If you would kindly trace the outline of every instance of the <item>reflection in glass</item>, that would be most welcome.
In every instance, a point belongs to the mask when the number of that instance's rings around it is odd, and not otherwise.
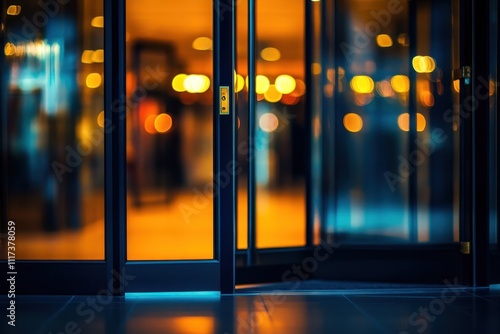
[[[334,33],[327,26],[321,33],[337,47],[333,56],[329,45],[323,45],[322,63],[313,64],[313,75],[322,75],[321,87],[315,80],[315,89],[322,92],[324,120],[322,126],[324,136],[323,143],[324,172],[327,188],[324,200],[322,228],[323,235],[330,241],[356,243],[454,242],[458,240],[458,220],[456,195],[458,191],[458,126],[453,116],[453,104],[455,95],[451,78],[452,65],[457,59],[451,50],[458,50],[457,45],[452,45],[449,36],[452,32],[451,1],[441,2],[437,5],[419,2],[411,12],[406,1],[389,7],[385,1],[337,1]],[[410,15],[416,15],[416,21],[407,20]],[[410,27],[410,22],[417,22],[415,27]]]
[[[16,5],[10,6],[2,28],[4,35],[2,73],[2,97],[1,102],[2,150],[5,154],[2,161],[2,176],[6,182],[4,188],[5,210],[2,214],[2,225],[10,220],[16,223],[16,259],[104,259],[103,191],[104,187],[103,127],[97,122],[103,109],[103,29],[91,25],[92,18],[102,15],[102,1],[75,1],[64,4],[57,3],[53,6],[44,6],[42,2],[17,1]],[[6,244],[2,238],[2,248]]]
[[[304,97],[305,93],[304,72],[304,6],[302,1],[257,1],[256,6],[256,87],[257,99],[255,121],[255,142],[251,144],[255,147],[256,217],[256,247],[267,248],[305,245],[305,179],[304,172],[307,161],[306,153]],[[238,206],[237,249],[245,249],[248,245],[248,154],[249,146],[248,135],[248,1],[239,1],[237,13],[237,49],[236,88],[239,125],[237,150],[239,164],[242,168],[238,176]]]
[[[213,238],[213,181],[212,58],[212,6],[210,2],[198,0],[187,5],[181,2],[168,2],[156,0],[127,0],[127,92],[129,104],[127,122],[127,172],[128,194],[127,227],[127,260],[163,260],[212,259],[214,255]]]
[[[248,137],[248,85],[246,84],[248,75],[248,0],[240,0],[236,15],[236,31],[237,35],[236,42],[236,78],[235,85],[236,103],[238,119],[237,140],[237,157],[239,166],[241,166],[241,171],[237,176],[238,191],[237,198],[237,220],[236,233],[237,237],[236,244],[237,249],[246,249],[248,245],[248,170],[249,166],[248,155],[249,148]]]
[[[257,229],[256,242],[258,248],[297,246],[305,245],[305,224],[306,220],[305,199],[305,171],[308,160],[306,146],[310,142],[306,139],[306,116],[304,100],[305,89],[304,78],[304,31],[305,21],[304,5],[302,1],[289,1],[281,3],[262,1],[257,1],[256,12],[257,41],[256,46],[256,90],[258,95],[256,107],[255,133],[256,199],[256,225]]]

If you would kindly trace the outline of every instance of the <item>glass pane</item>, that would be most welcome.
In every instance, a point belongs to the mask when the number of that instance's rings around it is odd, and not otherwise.
[[[256,197],[256,219],[257,233],[256,240],[258,248],[298,246],[305,245],[306,200],[305,171],[309,160],[306,133],[307,116],[304,105],[305,84],[304,79],[304,38],[305,22],[304,1],[257,1],[256,16],[257,37],[256,54],[256,87],[257,91],[255,149],[256,181],[257,186]]]
[[[7,13],[2,27],[5,40],[3,45],[1,118],[3,156],[2,169],[5,185],[5,211],[2,217],[2,225],[13,220],[16,231],[16,258],[36,260],[93,260],[104,259],[104,206],[103,65],[103,1],[40,2],[19,0],[14,3],[10,1],[2,3],[2,13]],[[6,240],[2,238],[1,245],[5,251]],[[3,259],[7,253],[2,251]]]
[[[304,4],[300,1],[276,2],[257,1],[256,16],[257,30],[256,61],[257,89],[255,158],[256,176],[257,248],[264,248],[305,245],[305,183],[304,170],[307,159],[305,146],[307,141],[302,141],[305,134],[305,118],[303,97],[305,92],[304,74]],[[243,171],[238,175],[238,206],[237,249],[247,249],[248,216],[248,120],[248,88],[247,84],[248,52],[248,0],[238,1],[237,16],[237,76],[235,83],[237,94],[238,120],[238,143],[237,148],[239,164]],[[279,86],[290,84],[294,86],[290,91],[284,90],[280,93],[276,88],[276,79]],[[292,22],[288,17],[297,18]],[[276,238],[277,233],[283,237]]]
[[[127,237],[127,260],[157,260],[212,259],[214,255],[213,204],[213,173],[212,58],[212,5],[210,1],[196,0],[189,3],[148,0],[129,0],[127,4],[127,93],[129,100],[127,124],[127,180],[128,184]]]
[[[410,12],[409,2],[360,1],[338,1],[334,37],[326,37],[338,47],[334,57],[323,52],[323,87],[316,88],[323,91],[323,109],[327,122],[322,124],[324,134],[334,129],[332,138],[325,134],[323,152],[325,161],[328,188],[324,210],[323,232],[338,242],[369,243],[446,242],[458,241],[458,121],[454,116],[454,103],[458,97],[451,74],[458,57],[451,52],[459,47],[451,44],[452,27],[458,25],[451,1],[431,2],[418,2]],[[410,42],[415,50],[416,54],[410,54]],[[409,25],[415,15],[416,26]],[[328,104],[333,104],[333,108],[327,108]]]
[[[321,237],[321,223],[322,209],[323,185],[328,185],[331,179],[327,169],[323,174],[322,148],[323,150],[322,139],[326,134],[321,131],[321,123],[327,119],[322,117],[322,109],[331,107],[328,102],[330,101],[322,101],[323,89],[312,89],[310,94],[311,98],[310,104],[311,108],[309,117],[312,120],[310,125],[311,141],[311,147],[309,156],[311,160],[311,208],[312,212],[308,213],[313,222],[313,242],[319,245]],[[311,71],[314,71],[311,76],[311,86],[317,88],[322,87],[322,80],[329,80],[324,93],[333,95],[333,66],[327,62],[321,63],[322,53],[327,58],[332,55],[334,51],[334,44],[329,42],[326,46],[321,44],[322,38],[332,37],[334,27],[333,23],[333,2],[328,2],[324,4],[325,11],[330,15],[322,15],[322,2],[316,1],[311,3],[311,16],[312,34],[311,41],[312,43],[310,53],[312,58]],[[321,72],[317,71],[322,67],[324,68]],[[324,25],[324,32],[320,31]],[[333,131],[328,131],[329,136]],[[324,159],[329,159],[326,155]]]
[[[416,15],[416,53],[413,57],[411,70],[414,74],[416,94],[414,101],[410,101],[416,108],[416,122],[417,136],[415,144],[408,156],[408,161],[417,171],[418,206],[417,213],[416,239],[411,241],[441,243],[458,241],[459,236],[458,203],[459,185],[458,181],[459,151],[459,118],[448,116],[453,113],[454,101],[458,102],[458,93],[452,79],[452,70],[459,67],[458,57],[453,54],[452,50],[459,50],[459,45],[453,43],[449,36],[453,33],[452,18],[452,1],[442,1],[438,3],[427,2],[417,5]]]
[[[236,14],[237,16],[236,21],[237,45],[235,90],[237,99],[236,101],[238,117],[237,144],[237,158],[241,171],[238,175],[237,221],[237,239],[236,241],[237,249],[246,249],[248,244],[248,153],[249,149],[248,132],[248,90],[245,83],[248,73],[248,0],[239,0]]]

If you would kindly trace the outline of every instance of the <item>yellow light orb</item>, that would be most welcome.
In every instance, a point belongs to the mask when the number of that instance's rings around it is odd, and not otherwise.
[[[195,39],[192,44],[193,49],[198,50],[204,51],[205,50],[211,50],[212,48],[212,39],[208,37],[199,37]]]
[[[243,89],[245,85],[245,81],[242,75],[238,74],[236,74],[235,79],[235,92],[239,92]]]
[[[261,52],[261,57],[263,60],[270,61],[276,61],[280,59],[281,55],[280,51],[278,49],[271,47],[266,47],[268,48],[264,48]]]
[[[257,75],[256,78],[256,93],[259,94],[264,94],[268,90],[270,86],[270,82],[268,78],[266,76],[262,75]]]
[[[436,65],[435,61],[432,57],[428,56],[424,56],[416,55],[412,60],[412,65],[414,69],[417,73],[429,73],[433,72],[436,67]]]
[[[187,76],[184,81],[184,87],[187,92],[192,93],[203,93],[207,91],[209,89],[210,85],[210,80],[207,76],[203,75],[196,74],[192,74]]]
[[[91,56],[92,62],[97,63],[103,63],[104,61],[104,50],[102,49],[98,49],[94,51]]]
[[[185,92],[186,90],[184,83],[185,79],[186,81],[187,75],[182,73],[175,76],[172,81],[172,87],[175,91],[180,92]]]
[[[275,81],[275,86],[278,91],[283,94],[288,94],[292,93],[295,90],[296,86],[296,82],[295,80],[292,76],[284,74],[278,76]]]
[[[89,64],[93,63],[92,57],[93,58],[94,51],[90,50],[85,50],[82,52],[81,61],[82,63]]]
[[[360,76],[354,76],[351,81],[350,84],[352,90],[357,93],[371,93],[373,90],[375,85],[373,79],[368,76],[362,75],[358,75]]]
[[[104,17],[102,16],[95,16],[91,21],[91,26],[98,28],[103,28],[104,26]]]
[[[92,88],[96,88],[100,86],[102,82],[102,78],[100,74],[96,73],[90,73],[86,78],[86,83],[87,87]]]

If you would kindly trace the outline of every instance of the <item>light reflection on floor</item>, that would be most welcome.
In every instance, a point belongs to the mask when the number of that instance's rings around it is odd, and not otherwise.
[[[143,260],[213,259],[213,216],[212,201],[194,204],[194,195],[190,193],[177,194],[169,204],[163,201],[137,208],[130,205],[127,214],[129,223],[127,245],[127,255],[129,260]],[[55,233],[37,233],[31,234],[19,232],[16,239],[16,259],[52,260],[89,260],[104,259],[104,224],[102,220],[84,227],[78,231],[66,231]],[[298,246],[305,244],[305,202],[303,194],[296,191],[273,193],[260,192],[257,204],[258,210],[257,241],[258,247],[275,247]],[[247,230],[245,216],[240,214],[238,221],[238,248],[246,247]],[[246,205],[246,194],[240,191],[238,201],[240,206]]]
[[[19,296],[16,300],[16,333],[68,333],[67,328],[76,329],[71,333],[125,333],[129,334],[158,333],[203,334],[291,333],[295,334],[370,333],[432,333],[500,333],[499,307],[500,303],[500,291],[484,289],[451,289],[442,283],[441,287],[430,289],[383,289],[348,291],[321,291],[296,293],[277,290],[249,295],[220,296],[210,299],[167,297],[150,299],[114,298],[102,304],[97,301],[98,311],[89,313],[92,309],[87,303],[89,296]],[[426,310],[429,321],[413,321],[426,319],[422,316],[417,316],[420,309]],[[0,332],[11,333],[5,320],[0,326]],[[7,295],[0,295],[0,306],[7,305]],[[83,304],[85,312],[79,312]]]

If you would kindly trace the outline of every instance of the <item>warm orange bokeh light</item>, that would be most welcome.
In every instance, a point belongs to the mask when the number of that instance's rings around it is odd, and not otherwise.
[[[91,21],[91,26],[98,28],[103,28],[104,26],[104,17],[102,16],[95,16]]]
[[[396,75],[392,77],[391,81],[391,85],[394,91],[398,93],[405,93],[409,91],[410,86],[409,79],[407,76],[403,75]]]
[[[22,7],[18,5],[10,5],[7,9],[7,15],[16,16],[20,14],[21,13]]]
[[[266,101],[273,103],[280,101],[281,97],[282,97],[282,93],[277,90],[275,86],[276,85],[270,85],[266,92],[264,94]]]
[[[381,47],[391,47],[393,44],[392,39],[389,35],[385,34],[379,34],[376,38],[377,44]]]
[[[286,105],[296,105],[300,100],[300,98],[292,95],[290,94],[286,95],[283,95],[281,99],[281,102]]]
[[[271,47],[266,47],[268,48],[264,48],[261,52],[261,58],[267,61],[277,61],[281,58],[281,54],[279,50],[275,48]]]
[[[169,114],[163,113],[162,113],[155,117],[154,123],[154,127],[158,133],[164,133],[168,132],[171,128],[173,123],[172,118]]]
[[[295,90],[290,94],[297,97],[299,97],[305,94],[306,90],[306,86],[303,80],[299,79],[296,79],[295,81],[296,83]]]
[[[422,105],[426,107],[430,107],[434,106],[434,95],[429,91],[424,91],[420,93],[420,101]]]
[[[344,116],[343,121],[344,126],[349,132],[353,132],[354,133],[358,132],[362,129],[363,125],[363,121],[361,117],[357,114],[353,113],[349,113]]]
[[[409,113],[402,113],[398,118],[398,125],[401,130],[407,132],[410,130],[410,120]],[[422,114],[418,113],[416,114],[417,130],[418,132],[422,132],[425,130],[426,124],[426,120],[425,118]]]
[[[146,119],[144,125],[144,127],[147,133],[152,134],[150,135],[156,134],[155,123],[156,115],[148,115]]]
[[[97,118],[97,122],[99,126],[103,128],[105,124],[104,119],[104,111],[101,111],[98,116]]]
[[[417,126],[417,131],[419,132],[423,132],[425,130],[426,124],[426,120],[424,116],[422,114],[418,113],[416,114]]]
[[[433,72],[436,67],[436,65],[435,61],[432,57],[428,56],[415,56],[412,61],[412,63],[414,70],[418,73],[429,73]]]

